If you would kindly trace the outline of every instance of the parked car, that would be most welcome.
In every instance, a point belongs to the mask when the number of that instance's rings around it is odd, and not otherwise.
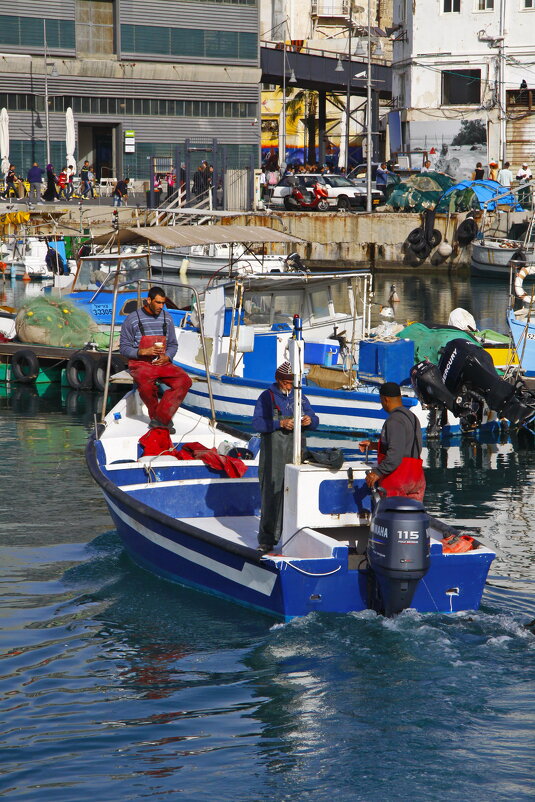
[[[332,174],[321,174],[299,173],[293,176],[286,176],[275,186],[269,203],[275,207],[293,208],[286,199],[291,193],[292,186],[297,185],[308,189],[318,182],[328,190],[327,202],[331,208],[344,209],[354,208],[366,210],[366,188],[352,183],[349,179],[344,176]],[[382,194],[376,190],[372,192],[372,207],[381,204]]]

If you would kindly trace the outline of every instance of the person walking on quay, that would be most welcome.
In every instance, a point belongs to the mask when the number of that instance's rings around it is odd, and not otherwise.
[[[39,203],[41,199],[41,192],[42,180],[44,173],[44,169],[40,168],[37,162],[34,162],[32,166],[28,171],[27,176],[27,180],[30,185],[29,199],[30,203]]]
[[[193,177],[193,194],[197,200],[202,199],[208,188],[208,181],[209,179],[204,161],[198,168]]]
[[[497,181],[498,167],[498,163],[495,161],[490,161],[488,167],[488,179],[493,181]]]
[[[49,164],[46,166],[46,170],[47,184],[46,189],[42,196],[43,200],[49,202],[53,202],[57,200],[57,178],[54,172],[53,164]]]
[[[67,170],[67,184],[66,188],[67,200],[71,199],[74,193],[74,181],[75,169],[73,165],[68,165]]]
[[[268,553],[280,539],[282,531],[285,465],[293,460],[294,403],[293,376],[291,364],[285,361],[276,370],[274,383],[260,395],[256,403],[253,418],[253,429],[261,433],[261,443],[259,461],[259,479],[261,490],[261,513],[258,539],[259,545],[258,550],[262,553]],[[303,394],[302,399],[301,420],[303,429],[314,430],[320,425],[318,417],[314,412],[307,398]]]
[[[481,162],[478,162],[473,172],[472,176],[472,180],[482,180],[484,177],[484,172],[485,172]]]
[[[5,189],[2,197],[9,199],[11,193],[16,197],[18,197],[16,189],[15,184],[18,180],[16,174],[16,170],[15,165],[10,164],[9,169],[6,175],[5,184]]]
[[[526,185],[533,179],[532,173],[527,162],[523,162],[522,166],[519,169],[516,176],[516,180],[519,184],[520,189],[519,190],[518,197],[519,203],[523,206],[528,206],[530,199],[530,188]]]
[[[147,407],[150,420],[149,428],[162,428],[174,433],[171,420],[192,385],[192,381],[185,371],[172,363],[178,347],[173,320],[165,312],[164,307],[166,300],[165,291],[159,287],[151,287],[142,308],[130,313],[122,324],[120,338],[120,353],[128,359],[128,369],[137,385],[140,397]],[[157,387],[159,381],[168,386],[160,400]]]
[[[58,177],[58,185],[59,189],[58,196],[58,200],[65,199],[63,200],[69,201],[68,188],[68,180],[67,167],[63,167]]]
[[[80,191],[80,197],[86,197],[90,190],[89,181],[88,177],[90,169],[89,161],[85,160],[82,167],[80,171],[80,178],[81,182]]]
[[[497,180],[503,187],[510,188],[512,184],[513,176],[512,172],[510,169],[510,162],[505,162],[503,166],[499,171],[497,176]]]
[[[127,178],[117,182],[113,190],[113,207],[120,207],[127,204],[128,196],[128,189],[129,179]]]
[[[422,445],[422,434],[419,421],[409,409],[403,406],[400,387],[396,382],[386,382],[379,389],[380,399],[382,407],[389,415],[382,428],[378,445],[368,440],[359,442],[359,449],[363,451],[378,448],[378,462],[366,476],[366,484],[371,489],[377,484],[385,489],[387,496],[403,496],[423,501],[426,484],[421,457]]]

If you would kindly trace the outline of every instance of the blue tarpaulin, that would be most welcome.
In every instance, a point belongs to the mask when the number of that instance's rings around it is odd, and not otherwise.
[[[512,211],[523,211],[523,207],[518,202],[517,198],[511,193],[505,195],[496,202],[495,198],[507,192],[507,188],[495,181],[487,179],[479,180],[466,180],[456,184],[445,191],[439,200],[436,207],[436,212],[468,211],[472,209],[487,209],[492,210],[496,209],[496,204],[510,206]]]

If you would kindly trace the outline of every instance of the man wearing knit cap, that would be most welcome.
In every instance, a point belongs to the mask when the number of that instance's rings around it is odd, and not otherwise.
[[[389,415],[382,428],[379,443],[374,445],[368,440],[359,442],[360,451],[378,447],[378,462],[367,475],[366,482],[370,490],[377,483],[386,490],[387,496],[403,496],[423,501],[426,483],[420,456],[422,448],[422,434],[419,421],[409,409],[403,406],[399,384],[392,382],[382,384],[379,390],[382,407]]]
[[[270,552],[281,537],[284,493],[284,479],[285,465],[293,460],[294,403],[293,381],[294,377],[290,363],[285,361],[276,370],[274,383],[258,397],[253,416],[253,428],[261,434],[261,443],[259,463],[259,478],[261,489],[261,514],[259,532],[259,551],[265,553]],[[318,428],[319,420],[306,397],[302,394],[301,415],[301,426],[308,431]]]

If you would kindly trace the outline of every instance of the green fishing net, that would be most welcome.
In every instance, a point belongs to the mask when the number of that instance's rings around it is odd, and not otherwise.
[[[445,174],[433,172],[412,175],[396,185],[386,201],[385,205],[395,210],[419,212],[434,208],[445,191],[455,184],[455,180]]]
[[[88,342],[93,341],[100,345],[99,340],[107,340],[101,347],[106,347],[109,340],[109,335],[101,335],[97,325],[86,312],[80,309],[73,303],[64,299],[47,296],[42,296],[32,300],[20,309],[16,318],[16,332],[19,339],[23,342],[60,347],[81,348]]]

